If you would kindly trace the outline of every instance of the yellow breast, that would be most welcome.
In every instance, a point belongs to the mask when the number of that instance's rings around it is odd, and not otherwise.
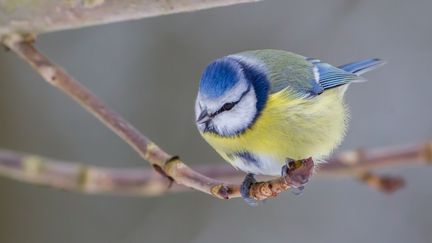
[[[328,155],[336,146],[340,144],[345,132],[347,116],[347,112],[343,102],[341,90],[336,88],[326,91],[322,94],[316,97],[299,99],[286,90],[270,95],[266,105],[262,112],[253,125],[241,134],[234,137],[222,137],[218,135],[209,133],[202,134],[206,141],[212,146],[229,162],[234,162],[227,154],[243,151],[247,151],[253,153],[272,157],[282,165],[287,158],[296,159],[302,159],[310,157],[323,157]]]

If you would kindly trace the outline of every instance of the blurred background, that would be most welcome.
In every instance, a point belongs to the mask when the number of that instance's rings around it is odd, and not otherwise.
[[[336,65],[364,58],[379,57],[389,61],[386,66],[366,75],[370,82],[352,85],[347,93],[347,102],[351,109],[350,129],[340,150],[404,144],[422,141],[432,137],[431,89],[432,29],[430,13],[432,1],[375,0],[275,1],[268,0],[263,2],[153,18],[42,35],[37,42],[38,47],[156,142],[172,154],[179,154],[189,164],[223,162],[218,156],[200,137],[194,126],[193,106],[199,78],[204,67],[215,58],[250,49],[282,49],[321,59]],[[346,242],[415,243],[432,242],[432,167],[395,167],[384,172],[405,176],[407,187],[392,195],[384,195],[350,179],[315,178],[300,197],[287,193],[256,208],[249,207],[242,200],[220,201],[198,192],[165,195],[157,198],[143,198],[85,195],[32,186],[0,177],[0,242],[16,243],[77,242],[81,243],[154,242],[248,242],[268,242],[325,243]],[[61,159],[114,167],[147,166],[129,147],[74,102],[46,83],[14,54],[0,51],[0,147],[33,153]]]

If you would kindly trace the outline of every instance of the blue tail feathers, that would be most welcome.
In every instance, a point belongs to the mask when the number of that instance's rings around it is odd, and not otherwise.
[[[373,59],[367,59],[354,62],[339,66],[338,68],[339,68],[347,72],[353,73],[357,75],[360,75],[367,72],[372,70],[386,63],[385,62],[385,61],[375,58],[371,58]]]

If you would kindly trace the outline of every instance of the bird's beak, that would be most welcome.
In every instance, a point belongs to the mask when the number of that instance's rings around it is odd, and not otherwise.
[[[198,123],[202,124],[207,122],[211,119],[207,111],[208,110],[203,110],[200,114],[197,120],[195,121]]]

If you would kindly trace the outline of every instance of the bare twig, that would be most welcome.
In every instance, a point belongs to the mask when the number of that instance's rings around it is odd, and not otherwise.
[[[162,189],[170,186],[172,182],[204,192],[219,198],[228,199],[240,196],[240,185],[225,182],[208,177],[192,169],[182,162],[178,157],[169,155],[143,135],[123,118],[108,107],[99,99],[77,81],[70,76],[63,70],[40,53],[32,44],[32,36],[25,36],[14,34],[3,39],[3,43],[27,62],[49,83],[58,88],[74,99],[136,150],[143,159],[148,160],[153,167],[161,176],[156,176],[152,173],[146,172],[137,177],[141,183],[133,182],[120,176],[123,173],[115,173],[111,170],[94,167],[72,166],[63,166],[57,167],[57,163],[49,163],[48,170],[40,170],[39,160],[25,160],[21,171],[27,171],[31,170],[49,172],[40,178],[34,175],[39,173],[30,174],[34,180],[29,181],[42,184],[86,191],[116,191],[115,187],[120,189],[123,182],[137,183],[140,194],[150,194],[161,193]],[[431,146],[429,142],[422,150],[417,146],[394,151],[365,152],[361,151],[345,153],[337,157],[330,163],[321,169],[324,171],[328,170],[334,173],[353,173],[357,176],[365,173],[379,164],[383,165],[387,164],[392,165],[399,162],[404,163],[408,161],[431,161]],[[290,188],[293,182],[290,177],[284,177],[257,183],[251,187],[251,196],[259,200],[277,196],[281,192]],[[67,183],[49,176],[53,175],[62,174],[64,168],[70,172],[72,182]],[[392,183],[378,183],[369,176],[362,176],[361,179],[371,185],[381,185],[381,189]],[[110,182],[108,187],[102,183],[94,183],[95,178],[105,178],[104,183]],[[22,173],[11,173],[16,178],[26,180]],[[127,190],[136,193],[137,188],[132,187]],[[225,169],[225,173],[229,170]]]
[[[76,80],[67,74],[64,70],[40,53],[33,45],[33,37],[30,35],[25,36],[17,34],[7,35],[3,40],[4,44],[34,68],[47,82],[56,87],[75,100],[119,136],[133,148],[136,150],[143,159],[148,160],[155,170],[166,177],[166,180],[174,181],[178,184],[198,190],[222,199],[228,199],[240,196],[240,185],[235,185],[210,178],[199,173],[193,170],[185,164],[176,156],[172,156],[164,151],[142,134],[122,117],[107,106],[98,98]],[[283,178],[266,182],[259,182],[252,186],[250,192],[252,196],[259,200],[275,196],[284,190],[289,189],[292,182],[291,175],[288,174]]]
[[[137,195],[153,196],[165,192],[169,184],[168,180],[152,170],[137,168],[134,169],[104,168],[77,163],[60,161],[33,155],[27,155],[5,150],[0,150],[0,173],[2,176],[29,183],[38,185],[49,186],[55,188],[72,191],[77,191],[85,193],[105,193],[131,195]]]
[[[4,35],[18,32],[23,33],[30,33],[37,34],[52,31],[116,22],[169,14],[210,8],[235,4],[258,1],[256,0],[169,0],[55,0],[57,1],[47,0],[19,1],[15,0],[0,0],[0,38]]]
[[[165,192],[169,183],[166,178],[151,170],[143,168],[106,168],[75,163],[55,160],[33,155],[28,155],[10,151],[0,150],[0,175],[29,183],[85,193],[103,193],[138,196],[156,196]],[[317,175],[321,177],[326,176],[333,178],[340,176],[356,177],[370,186],[384,192],[392,192],[404,184],[399,177],[379,176],[367,171],[385,167],[393,167],[399,165],[411,166],[432,164],[432,141],[425,143],[398,147],[351,151],[338,154],[320,167]],[[225,163],[196,166],[195,170],[209,177],[236,183],[242,180],[245,174],[236,170],[231,166]],[[187,190],[187,188],[175,184],[169,190],[175,192]]]
[[[143,135],[123,118],[108,107],[99,99],[88,90],[59,67],[44,56],[32,45],[32,36],[25,36],[14,34],[3,39],[3,43],[27,62],[49,83],[58,88],[74,99],[136,150],[142,158],[148,161],[161,176],[157,176],[153,173],[141,171],[138,177],[130,176],[139,182],[121,177],[124,172],[94,167],[76,166],[67,165],[61,166],[57,163],[45,163],[43,167],[39,160],[31,160],[25,159],[21,170],[10,171],[12,177],[36,183],[90,192],[93,190],[98,192],[113,191],[127,184],[125,192],[149,195],[159,193],[171,185],[173,181],[180,185],[192,188],[212,195],[219,198],[228,199],[240,196],[240,185],[225,182],[208,177],[190,168],[177,157],[168,154]],[[401,150],[391,151],[365,152],[361,150],[342,154],[334,158],[332,162],[322,168],[323,172],[328,171],[345,174],[352,173],[365,182],[383,191],[389,191],[400,186],[400,180],[379,179],[367,170],[374,168],[379,165],[392,165],[409,161],[416,161],[421,163],[432,160],[431,143],[421,147],[415,146]],[[277,196],[281,192],[290,188],[293,183],[290,177],[284,177],[257,183],[251,187],[251,196],[259,200]],[[27,172],[23,174],[22,171],[31,171],[36,170],[38,173],[30,173],[30,177],[26,177]],[[71,177],[57,177],[67,171]],[[46,173],[38,174],[40,170]],[[226,168],[224,173],[229,174]],[[5,167],[6,171],[11,167]],[[101,182],[100,178],[106,179]],[[18,159],[14,161],[22,161]]]

